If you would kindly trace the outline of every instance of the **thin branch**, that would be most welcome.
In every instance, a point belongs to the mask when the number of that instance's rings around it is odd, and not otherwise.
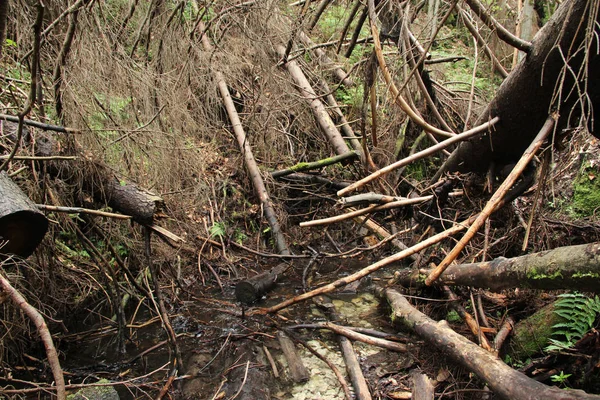
[[[454,136],[415,154],[398,161],[383,168],[337,192],[337,196],[342,196],[353,191],[378,178],[396,169],[420,159],[433,154],[453,144],[467,139],[488,130],[499,121],[499,117],[494,117],[493,119],[481,125],[470,130]]]
[[[551,115],[548,119],[530,145],[525,151],[509,175],[490,199],[476,220],[459,242],[445,258],[429,275],[425,281],[426,285],[430,285],[435,282],[450,264],[457,258],[459,254],[470,241],[492,213],[502,206],[504,198],[507,193],[517,180],[525,168],[533,158],[544,141],[553,129],[558,115]]]
[[[520,38],[514,35],[503,26],[490,14],[485,10],[483,5],[477,0],[465,0],[466,2],[473,11],[491,30],[495,32],[499,39],[512,46],[526,53],[531,52],[531,43]]]
[[[0,274],[0,284],[2,288],[19,308],[34,322],[45,348],[48,360],[56,385],[57,396],[58,400],[62,400],[66,399],[65,383],[63,374],[56,349],[53,343],[52,337],[45,322],[43,317],[38,310],[29,304],[19,291],[14,288],[3,274]]]

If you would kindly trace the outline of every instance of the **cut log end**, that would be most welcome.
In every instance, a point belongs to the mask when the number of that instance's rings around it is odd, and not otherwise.
[[[5,254],[13,254],[23,257],[27,257],[33,253],[42,240],[48,228],[48,221],[41,213],[29,210],[23,210],[0,217],[0,253]]]

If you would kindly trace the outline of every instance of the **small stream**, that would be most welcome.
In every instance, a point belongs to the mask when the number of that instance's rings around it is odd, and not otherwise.
[[[309,301],[295,305],[275,316],[257,316],[242,318],[242,307],[233,301],[233,288],[227,288],[225,293],[206,298],[193,296],[178,304],[179,308],[171,312],[172,323],[184,361],[184,371],[178,371],[178,376],[188,375],[174,383],[177,399],[211,399],[230,398],[244,384],[244,391],[240,391],[237,398],[260,398],[287,399],[343,399],[344,395],[336,376],[326,364],[300,345],[296,347],[311,377],[307,382],[296,384],[291,382],[286,360],[275,337],[279,327],[326,321],[326,317],[316,305]],[[166,335],[159,320],[149,323],[150,313],[139,311],[136,319],[138,325],[148,324],[129,331],[131,341],[124,356],[116,351],[114,334],[71,344],[67,354],[66,371],[73,370],[82,376],[86,373],[96,378],[122,380],[147,374],[158,369],[151,379],[164,379],[169,370],[165,366],[173,358],[169,346],[165,344],[140,356],[144,351],[165,341]],[[392,331],[376,297],[366,289],[356,292],[331,294],[332,301],[343,320],[343,325]],[[355,341],[354,347],[366,377],[372,385],[391,375],[411,366],[414,362],[410,355],[395,353]],[[335,336],[327,330],[294,330],[306,343],[346,374],[346,369]],[[268,306],[298,294],[301,283],[292,281],[279,284],[258,306]],[[144,393],[119,386],[118,391],[121,399],[141,398]],[[246,382],[234,377],[245,371],[246,359],[250,362]],[[265,353],[265,349],[272,355],[279,377],[275,378],[275,373]],[[324,276],[320,276],[321,283],[327,281]],[[336,274],[345,272],[337,269]],[[353,265],[353,270],[361,265]]]

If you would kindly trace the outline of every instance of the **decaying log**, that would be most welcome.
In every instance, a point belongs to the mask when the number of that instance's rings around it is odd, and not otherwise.
[[[43,239],[48,227],[48,222],[45,216],[40,212],[36,206],[7,175],[5,172],[0,172],[0,254],[4,255],[11,254],[17,255],[21,257],[27,257],[32,254],[35,249]]]
[[[277,218],[272,202],[265,185],[248,141],[245,132],[231,96],[223,74],[219,71],[214,71],[215,78],[225,107],[239,146],[244,158],[244,163],[253,184],[255,192],[260,201],[275,240],[276,248],[280,254],[288,255],[291,254]],[[213,48],[206,34],[202,34],[202,41],[205,50],[211,52]],[[199,29],[204,32],[205,30],[204,24],[200,21]]]
[[[292,341],[283,331],[279,331],[277,335],[282,350],[285,356],[289,366],[290,372],[291,377],[294,382],[299,383],[308,381],[310,377],[308,371],[304,365],[301,358],[297,355],[296,349]]]
[[[276,266],[270,270],[243,281],[236,284],[235,291],[236,300],[246,304],[252,304],[258,300],[270,290],[274,287],[279,276],[283,274],[290,266],[283,263]]]
[[[534,380],[504,364],[501,360],[452,330],[445,321],[436,322],[417,310],[397,291],[387,288],[384,293],[390,303],[393,314],[392,318],[401,322],[407,327],[413,330],[425,340],[433,345],[459,363],[479,376],[501,398],[513,400],[534,400],[538,399],[559,400],[588,399],[600,399],[600,396],[588,394],[580,390],[563,390],[556,387],[550,387]]]
[[[548,344],[554,330],[553,325],[560,323],[565,322],[564,318],[555,313],[555,303],[551,303],[538,310],[533,314],[526,318],[518,322],[514,325],[513,334],[506,346],[506,354],[510,356],[513,360],[518,360],[523,361],[537,354],[541,353]]]
[[[502,257],[486,262],[454,265],[450,265],[442,276],[436,281],[434,285],[454,285],[487,288],[496,291],[516,287],[547,290],[566,289],[594,292],[600,292],[600,242],[588,244],[562,247],[550,250],[507,259]],[[422,282],[429,270],[419,272],[404,270],[397,273],[397,281],[406,286],[415,286]]]
[[[337,155],[341,155],[350,151],[342,136],[329,115],[325,106],[310,84],[297,62],[292,60],[284,64],[293,79],[300,93],[310,105],[314,115],[323,133],[326,137]],[[275,49],[280,57],[285,57],[285,47],[278,45]]]
[[[412,394],[412,400],[434,400],[434,386],[431,379],[425,374],[421,373],[415,368],[411,373],[413,383]]]
[[[82,153],[73,161],[47,161],[42,167],[49,174],[74,185],[81,185],[83,190],[89,193],[98,201],[108,205],[115,210],[132,217],[136,222],[146,225],[151,225],[156,217],[164,208],[164,201],[160,196],[143,189],[131,182],[117,177],[113,171],[103,164],[91,159]],[[57,154],[60,150],[57,141],[48,135],[38,135],[36,142],[36,156],[50,157]]]
[[[347,337],[341,335],[337,335],[338,341],[346,367],[349,376],[355,391],[356,397],[359,400],[371,400],[372,398],[366,381],[362,372],[358,358],[350,341]],[[324,296],[320,296],[314,300],[319,306],[321,308],[325,310],[329,318],[334,322],[341,320],[341,317],[336,310],[334,305],[328,297]]]

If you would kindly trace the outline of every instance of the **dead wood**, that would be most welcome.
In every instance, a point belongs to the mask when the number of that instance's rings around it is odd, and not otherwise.
[[[304,98],[310,105],[312,111],[322,131],[337,155],[342,155],[350,151],[341,134],[329,115],[325,106],[310,84],[297,62],[293,60],[285,63],[285,66],[296,85],[298,90]],[[276,46],[276,51],[280,57],[285,57],[285,48],[282,46]],[[360,151],[359,148],[354,150]]]
[[[479,124],[493,117],[500,117],[500,122],[494,127],[494,131],[472,139],[459,145],[452,155],[444,164],[433,179],[437,180],[444,172],[472,172],[485,173],[490,163],[494,162],[496,166],[506,165],[519,159],[522,153],[542,127],[548,117],[550,110],[560,108],[560,116],[556,128],[558,132],[568,125],[569,120],[576,121],[581,112],[572,109],[577,102],[583,101],[580,95],[585,96],[583,87],[574,82],[572,76],[589,76],[586,88],[592,104],[597,103],[600,77],[596,72],[600,61],[597,44],[590,43],[589,59],[583,54],[588,52],[581,50],[586,32],[584,21],[596,22],[596,33],[598,28],[597,22],[588,17],[595,14],[592,7],[597,7],[596,3],[583,0],[563,1],[547,24],[540,30],[533,40],[531,51],[511,73],[503,83],[476,123]],[[586,116],[588,123],[592,115]],[[588,59],[588,65],[583,64]]]
[[[321,66],[325,68],[330,68],[338,81],[346,87],[350,87],[354,86],[354,83],[346,72],[341,68],[335,64],[331,58],[327,55],[323,49],[315,47],[315,43],[303,32],[299,32],[299,37],[301,41],[305,46],[309,48],[313,48],[313,51],[317,59]]]
[[[363,375],[359,361],[351,342],[346,336],[338,335],[338,341],[346,367],[349,376],[355,391],[356,398],[359,400],[371,400],[372,398],[368,385]],[[334,322],[339,321],[341,318],[330,299],[324,296],[315,299],[316,303],[323,309],[325,310],[329,318]]]
[[[252,304],[258,300],[275,286],[277,279],[291,266],[282,263],[274,267],[268,271],[237,283],[235,287],[235,295],[237,300],[246,304]]]
[[[344,154],[312,162],[307,162],[299,163],[291,167],[281,170],[272,172],[271,175],[274,178],[278,178],[298,172],[309,171],[309,170],[318,169],[322,168],[326,166],[331,165],[338,163],[350,163],[353,159],[358,157],[358,153],[354,151],[351,151]]]
[[[368,8],[364,6],[363,10],[358,19],[350,41],[344,55],[347,59],[351,56],[354,49],[358,41],[359,36],[363,26],[368,16]]]
[[[452,330],[445,321],[436,322],[417,310],[397,291],[387,288],[384,293],[390,304],[393,314],[392,318],[402,322],[405,326],[414,331],[425,340],[446,354],[451,358],[476,374],[501,398],[513,400],[531,400],[542,399],[557,400],[580,399],[600,399],[600,396],[588,394],[580,390],[563,390],[556,387],[549,387],[528,377],[504,364],[501,360]]]
[[[411,400],[434,400],[434,390],[435,388],[431,379],[425,374],[421,373],[415,368],[411,373],[413,383],[412,394]]]
[[[477,0],[466,0],[466,2],[473,11],[491,30],[495,32],[499,39],[503,40],[506,43],[526,53],[530,51],[531,47],[531,43],[520,38],[514,35],[503,26],[489,13],[485,10],[483,4]]]
[[[461,239],[444,259],[429,275],[425,281],[426,285],[430,285],[439,278],[444,271],[458,256],[491,214],[503,206],[505,202],[505,196],[516,182],[518,178],[531,161],[554,127],[556,121],[553,115],[547,119],[547,120],[532,142],[523,154],[508,176],[494,194],[475,221]]]
[[[366,276],[378,270],[383,267],[406,258],[417,253],[442,240],[448,238],[466,228],[476,217],[475,215],[467,220],[457,224],[450,228],[440,233],[426,239],[407,249],[385,258],[362,269],[352,274],[306,293],[297,296],[265,309],[257,310],[249,314],[262,313],[273,313],[290,306],[301,301],[315,297],[315,296],[328,293],[345,286]]]
[[[75,161],[51,161],[44,163],[41,169],[50,175],[63,180],[70,184],[78,186],[91,195],[98,201],[108,205],[115,210],[132,217],[136,222],[146,225],[151,225],[164,207],[164,200],[155,194],[141,188],[135,184],[117,176],[110,168],[103,164],[95,161],[88,156],[80,153]],[[48,135],[37,137],[36,146],[36,156],[52,157],[60,151],[58,142]]]
[[[451,137],[435,145],[421,151],[396,162],[385,167],[337,192],[338,196],[342,196],[362,187],[368,183],[390,172],[423,158],[433,154],[446,148],[453,144],[463,141],[480,134],[491,128],[498,122],[497,117],[487,122],[472,129]]]
[[[289,366],[290,372],[291,377],[294,382],[299,383],[308,381],[310,377],[308,371],[304,365],[301,358],[297,355],[296,349],[292,341],[283,331],[279,331],[277,335],[282,350],[285,356]]]
[[[356,0],[341,31],[339,41],[336,49],[336,53],[339,54],[342,46],[346,38],[346,36],[351,24],[355,17],[359,9],[362,4],[360,0]]]
[[[561,247],[555,249],[512,258],[501,257],[485,262],[454,265],[449,266],[435,285],[453,285],[486,288],[496,291],[512,288],[527,288],[545,290],[568,289],[583,291],[596,292],[600,291],[600,242],[581,245]],[[402,285],[416,286],[425,275],[416,276],[414,272],[399,272],[398,276]],[[430,271],[423,271],[426,275]]]
[[[42,240],[46,233],[48,226],[48,221],[35,205],[7,175],[5,172],[0,172],[0,250],[1,258],[5,258],[6,254],[13,254],[25,258],[32,254]]]
[[[534,313],[526,318],[514,324],[512,335],[505,349],[506,354],[515,360],[524,360],[542,352],[544,348],[548,345],[554,331],[553,326],[559,323],[565,322],[565,319],[556,313],[555,301],[539,309]]]
[[[246,134],[243,127],[223,75],[221,71],[215,71],[214,75],[224,104],[239,146],[240,150],[243,155],[245,165],[254,187],[255,193],[261,204],[266,218],[268,222],[275,240],[276,247],[279,253],[284,255],[291,254],[277,218],[272,202],[263,180],[249,143],[246,138]],[[202,41],[204,48],[208,53],[214,50],[206,34],[202,34]],[[201,31],[205,31],[204,24],[200,21],[199,28]]]
[[[53,342],[51,334],[43,317],[38,310],[29,304],[19,291],[14,288],[3,274],[0,274],[0,285],[3,291],[7,293],[16,306],[24,312],[32,321],[35,325],[37,329],[47,354],[48,362],[50,366],[54,379],[56,385],[57,399],[62,400],[66,399],[65,385],[62,368],[61,368],[57,352]]]

